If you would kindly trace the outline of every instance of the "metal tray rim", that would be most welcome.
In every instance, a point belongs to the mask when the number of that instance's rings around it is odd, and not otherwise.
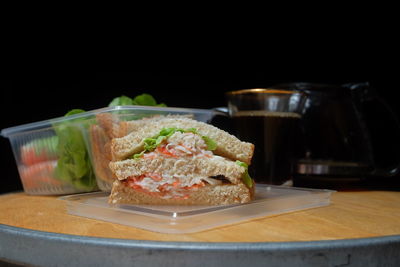
[[[239,248],[247,250],[294,250],[308,250],[311,248],[326,248],[333,249],[338,246],[342,248],[347,246],[349,247],[371,245],[377,245],[387,243],[400,243],[400,235],[392,235],[377,237],[373,237],[346,239],[324,240],[309,241],[275,242],[200,242],[178,241],[163,241],[141,240],[111,238],[93,237],[56,233],[17,227],[0,224],[0,236],[7,234],[11,234],[40,239],[48,239],[53,241],[72,242],[90,245],[103,246],[111,246],[133,248],[138,247],[142,248],[163,249],[195,250],[199,249],[235,250]]]
[[[279,242],[229,242],[193,242],[132,240],[108,238],[91,237],[54,233],[25,229],[0,224],[0,266],[3,261],[18,263],[22,265],[31,264],[41,266],[129,266],[189,266],[200,267],[206,266],[214,267],[249,266],[321,266],[397,266],[400,261],[400,235],[367,238],[313,241]]]

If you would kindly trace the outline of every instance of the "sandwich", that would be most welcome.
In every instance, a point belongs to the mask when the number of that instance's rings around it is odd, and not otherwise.
[[[130,133],[125,136],[112,139],[110,148],[112,160],[109,165],[110,169],[117,179],[114,181],[108,203],[115,204],[143,204],[166,205],[221,205],[250,202],[253,198],[254,192],[254,183],[248,174],[247,170],[254,152],[254,144],[241,141],[234,136],[209,124],[180,116],[157,116],[129,122]]]

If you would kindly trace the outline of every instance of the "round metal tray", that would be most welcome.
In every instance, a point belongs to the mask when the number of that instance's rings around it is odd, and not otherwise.
[[[169,242],[99,238],[52,233],[19,228],[0,224],[0,259],[6,262],[44,266],[181,266],[251,266],[314,266],[397,266],[400,262],[400,235],[371,238],[326,241],[241,243]]]

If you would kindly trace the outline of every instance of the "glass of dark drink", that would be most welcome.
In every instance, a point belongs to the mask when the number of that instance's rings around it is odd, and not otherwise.
[[[249,170],[250,174],[257,183],[292,186],[292,172],[296,159],[303,155],[302,142],[301,116],[305,100],[305,96],[302,92],[287,90],[261,89],[244,89],[246,90],[233,91],[227,93],[228,103],[228,110],[233,122],[236,134],[241,140],[253,143],[255,146],[255,152]]]

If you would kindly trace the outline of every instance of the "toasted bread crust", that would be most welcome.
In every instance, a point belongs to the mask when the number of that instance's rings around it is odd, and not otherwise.
[[[109,168],[109,164],[112,158],[111,153],[111,140],[116,137],[121,137],[126,135],[130,132],[130,128],[125,124],[127,123],[120,122],[117,116],[112,114],[106,113],[96,114],[96,119],[99,125],[91,125],[89,131],[91,142],[91,147],[93,166],[96,172],[96,176],[107,183],[113,184],[112,183],[116,178]]]
[[[111,153],[110,149],[111,141],[107,135],[104,129],[97,125],[91,125],[89,132],[91,140],[91,146],[93,166],[96,172],[96,176],[101,179],[110,183],[117,179],[115,175],[111,171],[109,168],[109,164],[111,160]]]
[[[118,137],[122,137],[128,134],[131,130],[125,123],[121,123],[117,115],[108,113],[101,113],[96,115],[96,119],[100,128],[102,128],[110,139]]]
[[[169,198],[167,199],[141,192],[133,189],[125,185],[120,181],[116,180],[113,184],[113,188],[109,198],[109,204],[142,204],[165,205],[222,205],[246,203],[252,200],[253,193],[251,189],[247,188],[244,184],[228,185],[218,185],[214,186],[208,185],[188,193],[188,198],[184,199]]]
[[[123,137],[113,139],[111,145],[112,156],[114,161],[125,159],[131,155],[140,152],[143,148],[144,144],[142,139],[156,135],[157,135],[162,128],[171,127],[184,128],[182,129],[195,128],[202,135],[209,137],[216,141],[218,146],[214,152],[214,154],[229,158],[235,160],[240,160],[250,165],[254,150],[254,145],[250,143],[240,141],[238,138],[218,128],[206,123],[187,118],[171,118],[163,116],[158,116],[151,118],[129,122],[129,128],[133,132]]]

